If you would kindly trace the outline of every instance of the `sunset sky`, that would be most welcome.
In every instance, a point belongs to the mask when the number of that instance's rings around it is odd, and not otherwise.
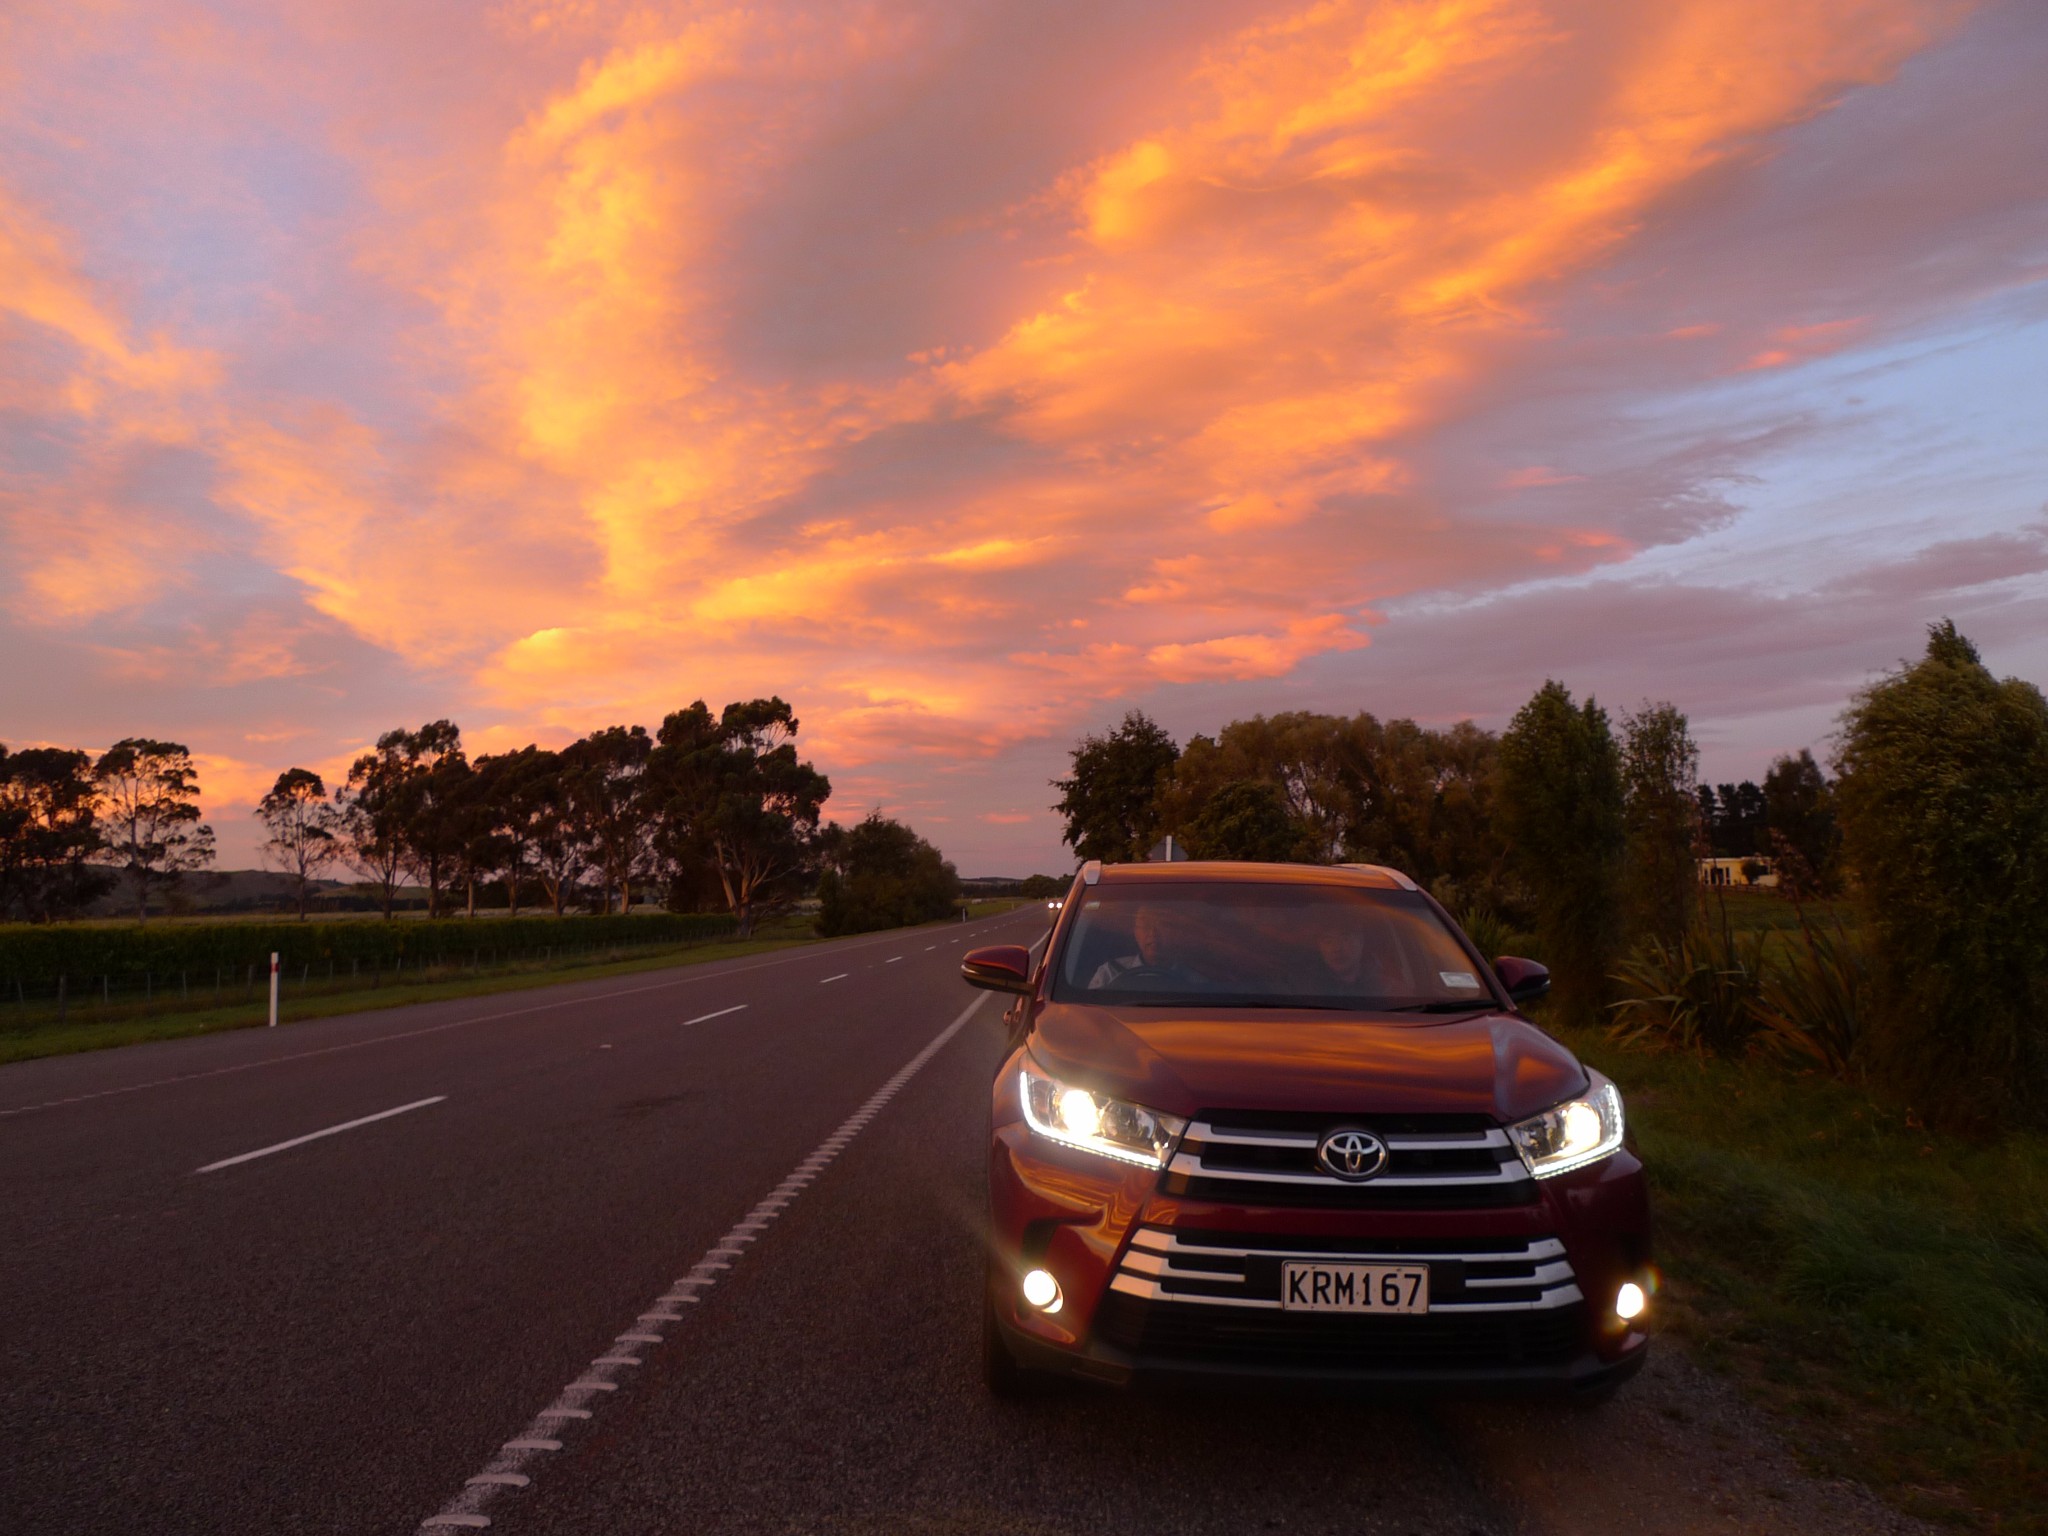
[[[2001,674],[2048,675],[2048,6],[1951,0],[760,0],[743,6],[562,0],[10,0],[0,30],[0,742],[92,746],[143,733],[194,747],[228,868],[256,861],[248,807],[283,767],[304,763],[335,779],[381,729],[452,715],[475,754],[772,691],[792,700],[842,820],[879,806],[912,822],[971,875],[1069,867],[1046,786],[1075,736],[1142,705],[1181,737],[1252,712],[1303,707],[1499,724],[1550,674],[1614,707],[1666,697],[1691,714],[1710,779],[1758,776],[1777,751],[1822,744],[1846,695],[1952,614]]]

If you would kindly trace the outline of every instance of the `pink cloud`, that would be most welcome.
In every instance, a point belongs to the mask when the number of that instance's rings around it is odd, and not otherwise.
[[[1939,71],[2029,79],[2025,29],[1945,0],[1676,0],[1652,8],[1594,0],[1180,4],[1055,14],[1030,4],[499,5],[477,19],[438,8],[286,4],[259,30],[179,3],[17,23],[0,161],[0,514],[6,623],[125,708],[150,684],[209,722],[222,761],[367,740],[379,720],[460,714],[478,742],[503,746],[661,714],[695,696],[792,695],[841,789],[989,776],[1119,708],[1371,675],[1434,608],[1615,575],[1731,525],[1772,461],[1822,445],[1832,400],[1699,405],[1699,391],[1779,388],[1795,363],[1854,358],[2039,275],[2044,196],[2037,164],[2001,151],[2042,125],[2018,85],[1960,115]],[[314,743],[291,738],[292,719],[324,719],[341,696],[351,712]],[[1960,537],[1934,564],[2015,557]],[[1710,603],[1686,599],[1673,616],[1708,627]],[[231,166],[289,165],[258,185]]]

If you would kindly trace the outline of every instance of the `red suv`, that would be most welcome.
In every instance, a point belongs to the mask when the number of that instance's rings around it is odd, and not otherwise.
[[[992,1234],[983,1346],[989,1387],[1007,1395],[1043,1371],[1118,1383],[1152,1377],[1267,1377],[1393,1389],[1554,1390],[1597,1401],[1642,1365],[1652,1276],[1643,1168],[1626,1148],[1619,1092],[1517,1011],[1548,988],[1548,972],[1526,959],[1484,960],[1437,901],[1392,869],[1193,862],[1082,868],[1038,966],[1016,945],[974,950],[962,965],[969,983],[1019,995],[1006,1017],[1015,1041],[994,1082],[989,1178]]]

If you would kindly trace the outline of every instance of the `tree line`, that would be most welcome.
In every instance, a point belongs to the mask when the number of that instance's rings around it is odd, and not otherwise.
[[[1480,943],[1527,931],[1554,973],[1554,1008],[1575,1025],[1606,1020],[1623,954],[1659,947],[1677,954],[1702,924],[1701,858],[1770,856],[1789,899],[1845,895],[1861,915],[1872,985],[1860,1009],[1858,1063],[1955,1117],[2048,1119],[2048,703],[2031,683],[1994,679],[1969,641],[1945,621],[1931,630],[1926,655],[1854,696],[1842,716],[1830,777],[1809,749],[1777,758],[1762,784],[1700,785],[1697,748],[1684,712],[1664,701],[1614,715],[1551,679],[1520,708],[1504,731],[1299,712],[1234,721],[1183,746],[1139,710],[1073,746],[1069,775],[1054,781],[1066,841],[1082,859],[1141,860],[1168,834],[1192,857],[1389,864],[1413,876],[1457,914]],[[1807,933],[1816,956],[1842,952]]]
[[[1695,897],[1697,858],[1720,852],[1790,854],[1791,877],[1818,891],[1834,889],[1838,861],[1831,786],[1808,749],[1778,759],[1764,783],[1714,788],[1697,782],[1698,751],[1685,715],[1669,703],[1648,703],[1614,721],[1594,700],[1578,705],[1565,684],[1549,682],[1500,734],[1466,721],[1438,729],[1407,720],[1297,712],[1229,722],[1215,735],[1195,734],[1183,748],[1140,710],[1073,747],[1070,775],[1054,781],[1065,839],[1081,858],[1142,859],[1168,835],[1188,857],[1389,864],[1414,876],[1456,912],[1489,914],[1532,926],[1551,872],[1599,868],[1602,904],[1630,912],[1624,927],[1669,934],[1684,926]]]
[[[557,916],[580,904],[623,913],[651,888],[675,911],[725,906],[745,937],[762,914],[785,904],[806,889],[828,779],[796,753],[799,722],[788,703],[773,697],[729,704],[715,717],[702,700],[667,715],[656,732],[625,724],[594,731],[560,750],[532,746],[469,758],[456,723],[445,719],[385,733],[350,766],[346,781],[332,797],[318,773],[288,768],[258,805],[272,859],[298,882],[302,915],[312,882],[336,863],[345,864],[374,890],[388,917],[401,884],[411,880],[426,892],[429,919],[440,917],[457,898],[473,914],[480,888],[495,885],[514,914],[530,892]]]
[[[382,733],[332,790],[317,770],[294,766],[281,773],[257,806],[268,862],[293,878],[302,919],[318,882],[341,866],[369,885],[387,918],[408,883],[423,889],[430,919],[458,907],[473,915],[482,892],[516,914],[524,902],[562,914],[580,908],[625,912],[651,890],[673,911],[729,910],[744,937],[758,920],[824,883],[831,932],[945,916],[959,888],[951,865],[911,829],[875,814],[850,830],[819,823],[831,783],[795,749],[799,721],[788,703],[775,697],[732,703],[715,716],[702,700],[667,715],[656,732],[625,724],[595,731],[559,750],[533,746],[471,758],[453,720]],[[0,912],[43,923],[78,916],[123,877],[132,885],[137,913],[213,857],[213,834],[200,820],[198,776],[184,745],[136,739],[119,743],[100,757],[58,747],[0,753]]]

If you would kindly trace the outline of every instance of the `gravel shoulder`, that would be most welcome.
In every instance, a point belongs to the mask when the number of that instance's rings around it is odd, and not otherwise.
[[[1643,1371],[1610,1402],[1595,1410],[1534,1414],[1526,1405],[1457,1404],[1439,1410],[1448,1428],[1530,1536],[1777,1536],[1931,1536],[1935,1528],[1890,1508],[1860,1483],[1814,1477],[1803,1469],[1763,1412],[1745,1399],[1734,1385],[1700,1367],[1671,1339],[1661,1339]]]

